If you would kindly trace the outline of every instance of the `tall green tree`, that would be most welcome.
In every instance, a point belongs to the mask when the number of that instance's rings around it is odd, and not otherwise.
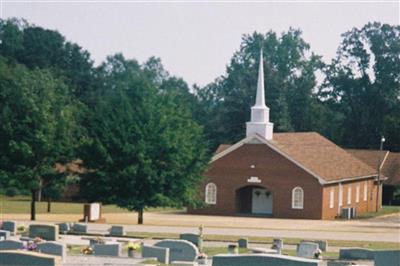
[[[35,207],[36,195],[44,176],[54,172],[55,162],[67,162],[73,155],[78,128],[75,123],[75,114],[78,106],[68,97],[67,88],[63,82],[53,76],[49,71],[37,70],[30,70],[19,64],[7,65],[5,58],[0,58],[0,172],[6,182],[14,184],[30,191],[32,196],[31,205],[31,219],[35,221]]]
[[[37,68],[44,69],[51,69],[54,75],[62,79],[67,86],[70,93],[82,101],[86,102],[91,92],[94,75],[94,70],[93,63],[88,52],[76,44],[66,41],[64,36],[57,31],[46,29],[30,24],[24,20],[14,18],[6,20],[0,20],[0,55],[6,58],[10,61],[22,64],[31,69]]]
[[[87,168],[93,170],[84,175],[81,182],[81,187],[84,195],[90,200],[100,200],[106,203],[114,203],[123,208],[138,212],[138,224],[143,223],[143,212],[147,207],[168,206],[181,206],[191,204],[196,204],[198,194],[197,185],[202,181],[202,174],[208,162],[201,128],[192,119],[191,113],[177,92],[162,90],[156,87],[153,82],[146,77],[145,72],[136,61],[124,59],[121,54],[108,58],[107,62],[101,66],[103,74],[103,87],[99,89],[97,103],[92,111],[93,115],[88,122],[89,128],[89,138],[83,148],[83,159]]]
[[[320,92],[321,97],[330,102],[330,107],[342,114],[340,142],[343,146],[361,148],[379,148],[380,136],[385,135],[387,140],[386,147],[393,150],[400,150],[400,107],[400,26],[394,26],[378,23],[369,23],[360,29],[355,28],[343,34],[343,39],[337,53],[337,57],[333,61],[326,69],[326,80],[325,85]]]

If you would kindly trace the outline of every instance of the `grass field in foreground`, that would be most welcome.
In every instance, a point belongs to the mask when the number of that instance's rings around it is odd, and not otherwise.
[[[30,213],[30,197],[26,196],[22,196],[8,197],[0,194],[0,213],[7,214],[25,214]],[[51,202],[51,214],[83,214],[83,203],[63,202]],[[120,208],[115,205],[103,205],[102,209],[103,213],[129,213],[129,211],[125,209]],[[41,202],[36,202],[36,210],[37,214],[43,214],[47,213],[47,204],[46,200]],[[175,212],[179,210],[172,208],[148,208],[147,212],[160,212],[173,211]]]
[[[339,240],[328,240],[329,246],[346,247],[355,247],[375,249],[400,249],[400,243],[384,242],[375,242],[361,241]],[[237,240],[244,237],[248,238],[249,242],[263,244],[272,244],[274,238],[270,237],[239,236],[217,235],[210,235],[206,234],[202,237],[204,241],[210,241],[233,242],[237,242]],[[173,239],[178,239],[180,234],[168,233],[155,233],[133,232],[127,232],[128,236],[139,238],[145,238],[162,239],[166,238]],[[304,239],[296,238],[283,238],[284,244],[290,244],[294,245],[299,243]]]

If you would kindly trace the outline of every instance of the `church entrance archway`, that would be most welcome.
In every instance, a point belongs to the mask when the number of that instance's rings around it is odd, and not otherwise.
[[[244,214],[265,215],[273,215],[273,196],[271,192],[266,188],[261,186],[256,186],[252,185],[250,186],[246,186],[236,190],[236,210],[238,214]]]

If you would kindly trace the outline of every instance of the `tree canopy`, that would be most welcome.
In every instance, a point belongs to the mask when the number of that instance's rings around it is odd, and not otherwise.
[[[155,84],[161,84],[163,80],[154,81],[146,78],[141,67],[134,61],[124,59],[120,54],[109,58],[102,66],[104,82],[103,87],[99,89],[102,93],[93,109],[92,114],[88,122],[89,138],[83,148],[82,157],[88,168],[94,170],[83,176],[81,186],[85,196],[91,200],[100,200],[107,203],[114,203],[129,210],[139,212],[139,223],[143,223],[143,210],[148,207],[167,206],[181,206],[197,203],[197,185],[201,182],[203,173],[208,162],[206,141],[202,138],[201,127],[193,121],[190,110],[176,91],[168,91],[157,88]]]
[[[54,166],[56,162],[67,162],[74,157],[74,149],[77,145],[76,141],[78,129],[76,125],[76,116],[77,104],[68,95],[67,88],[63,82],[53,76],[50,72],[43,70],[30,70],[19,64],[8,66],[3,58],[0,58],[0,162],[1,182],[6,186],[16,186],[30,191],[33,199],[35,194],[39,189],[44,176],[55,172]],[[32,219],[36,218],[33,207],[32,209]],[[34,199],[32,203],[34,207]]]

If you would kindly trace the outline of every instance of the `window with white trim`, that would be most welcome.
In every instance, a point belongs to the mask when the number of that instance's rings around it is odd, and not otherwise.
[[[343,188],[341,184],[339,184],[339,206],[340,208],[343,204]]]
[[[364,184],[364,201],[367,201],[368,195],[368,185],[366,181]]]
[[[351,198],[352,194],[351,196],[352,192],[352,189],[350,185],[348,188],[347,199],[347,204],[351,204],[351,200],[352,196]]]
[[[360,185],[357,185],[356,190],[356,203],[359,203],[360,191]]]
[[[213,183],[208,183],[205,188],[205,203],[210,204],[216,204],[217,200],[217,186]]]
[[[334,208],[334,196],[335,190],[333,186],[330,190],[329,201],[329,206],[330,208]]]
[[[304,192],[302,188],[300,187],[295,187],[292,191],[292,208],[295,209],[303,209],[304,201]]]

